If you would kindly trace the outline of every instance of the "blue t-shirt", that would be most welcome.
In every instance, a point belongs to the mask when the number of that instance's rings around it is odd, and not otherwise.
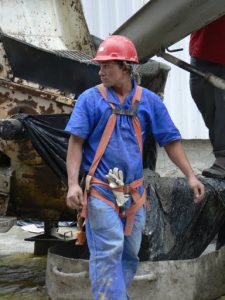
[[[87,90],[80,95],[65,130],[71,134],[79,137],[85,140],[83,149],[82,172],[88,173],[103,132],[111,113],[111,108],[101,95],[97,87],[94,87]],[[111,137],[108,145],[93,176],[107,182],[106,177],[110,169],[116,167],[123,171],[125,185],[135,180],[143,177],[142,159],[132,123],[132,117],[124,115],[117,115],[117,120],[114,131]],[[143,88],[141,97],[137,112],[137,116],[141,125],[142,139],[144,145],[146,137],[152,133],[159,145],[163,146],[173,141],[181,139],[181,136],[171,119],[165,106],[159,97],[155,94],[147,89]],[[119,109],[131,109],[132,99],[136,89],[137,84],[133,81],[133,88],[131,92],[125,100],[124,105],[120,104],[118,96],[112,88],[107,88],[107,93],[108,101],[114,104]]]

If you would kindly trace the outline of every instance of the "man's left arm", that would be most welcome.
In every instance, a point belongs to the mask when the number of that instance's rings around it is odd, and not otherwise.
[[[189,186],[193,191],[194,193],[194,202],[197,203],[201,201],[203,199],[205,191],[204,186],[196,177],[189,162],[187,158],[180,140],[176,140],[164,146],[166,152],[169,157],[174,164],[179,167],[179,168],[182,172],[187,178]]]

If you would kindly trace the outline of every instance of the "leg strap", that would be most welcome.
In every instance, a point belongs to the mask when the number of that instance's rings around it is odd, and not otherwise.
[[[131,234],[133,228],[135,217],[135,215],[138,209],[142,207],[146,202],[146,192],[145,189],[142,195],[142,197],[136,189],[137,187],[142,185],[143,183],[143,178],[137,180],[126,186],[115,188],[115,190],[128,193],[130,194],[133,200],[133,202],[129,208],[127,209],[122,213],[120,211],[119,207],[115,204],[107,199],[99,192],[96,189],[92,188],[89,190],[89,194],[86,189],[84,195],[84,204],[83,208],[82,213],[81,212],[82,217],[86,217],[87,213],[87,200],[88,194],[93,196],[104,202],[109,205],[116,211],[120,218],[126,218],[126,222],[125,229],[124,233],[126,236]],[[109,184],[100,180],[96,178],[92,178],[91,183],[92,184],[98,184],[107,188],[110,189]]]

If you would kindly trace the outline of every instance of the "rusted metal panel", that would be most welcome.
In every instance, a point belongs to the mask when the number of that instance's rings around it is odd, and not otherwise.
[[[70,114],[72,110],[73,99],[67,98],[54,92],[47,91],[38,89],[31,86],[15,83],[11,81],[3,79],[0,79],[0,118],[1,120],[9,118],[18,113],[35,114]],[[34,164],[34,165],[43,163],[41,158],[33,147],[29,139],[25,139],[17,141],[7,141],[0,139],[0,150],[6,154],[11,159],[18,161],[22,161],[25,163]]]
[[[32,87],[32,83],[29,84],[31,85],[20,84],[24,81],[20,79],[20,83],[15,83],[11,81],[3,79],[0,78],[0,86],[9,90],[12,91],[12,94],[16,94],[14,93],[17,92],[24,95],[25,93],[28,102],[31,106],[32,104],[32,97],[39,97],[46,100],[57,102],[64,105],[71,107],[74,102],[74,100],[70,99],[71,98],[64,97],[58,94],[52,89],[51,93],[50,91],[43,90],[43,88],[37,87],[39,88]],[[7,94],[5,95],[8,95],[8,91]]]
[[[12,161],[12,167],[14,170],[11,200],[9,208],[9,213],[14,214],[21,218],[30,217],[37,219],[50,220],[56,220],[70,217],[70,219],[73,219],[73,212],[66,207],[65,199],[66,197],[66,187],[56,175],[45,165],[36,166],[23,164],[24,163]]]
[[[7,56],[2,43],[0,40],[0,77],[4,78],[8,78],[7,77],[11,69],[7,59]]]
[[[98,77],[98,69],[95,64],[89,67],[89,63],[83,62],[93,56],[95,51],[83,13],[80,1],[50,0],[42,1],[16,0],[8,1],[0,0],[0,8],[1,28],[8,36],[1,34],[0,49],[0,121],[9,119],[20,113],[37,115],[42,114],[70,114],[77,96],[85,89],[87,84],[93,84],[92,79]],[[74,212],[66,207],[65,201],[67,188],[62,182],[45,163],[32,145],[31,140],[25,136],[15,140],[4,140],[0,138],[0,157],[6,158],[4,164],[0,159],[0,215],[8,214],[15,215],[19,218],[30,218],[44,220],[75,219]],[[28,68],[24,71],[29,73],[30,77],[18,72],[24,67]],[[6,178],[5,171],[5,167],[12,172]],[[74,86],[78,88],[78,92],[73,90]],[[20,66],[21,60],[25,65]],[[86,70],[82,67],[86,63]],[[12,36],[20,40],[10,38]],[[28,63],[28,55],[31,59]],[[35,70],[35,64],[39,67]],[[39,81],[45,76],[45,80]]]
[[[10,199],[11,185],[11,180],[12,170],[8,168],[3,168],[5,167],[1,168],[0,179],[0,215],[5,215],[7,211],[8,205]]]

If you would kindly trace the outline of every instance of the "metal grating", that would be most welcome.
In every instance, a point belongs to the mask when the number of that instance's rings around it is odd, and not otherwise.
[[[84,53],[77,50],[72,50],[74,51],[68,50],[58,50],[56,51],[52,51],[56,54],[61,57],[63,57],[67,58],[81,62],[88,63],[96,65],[98,63],[91,61],[92,57]]]

